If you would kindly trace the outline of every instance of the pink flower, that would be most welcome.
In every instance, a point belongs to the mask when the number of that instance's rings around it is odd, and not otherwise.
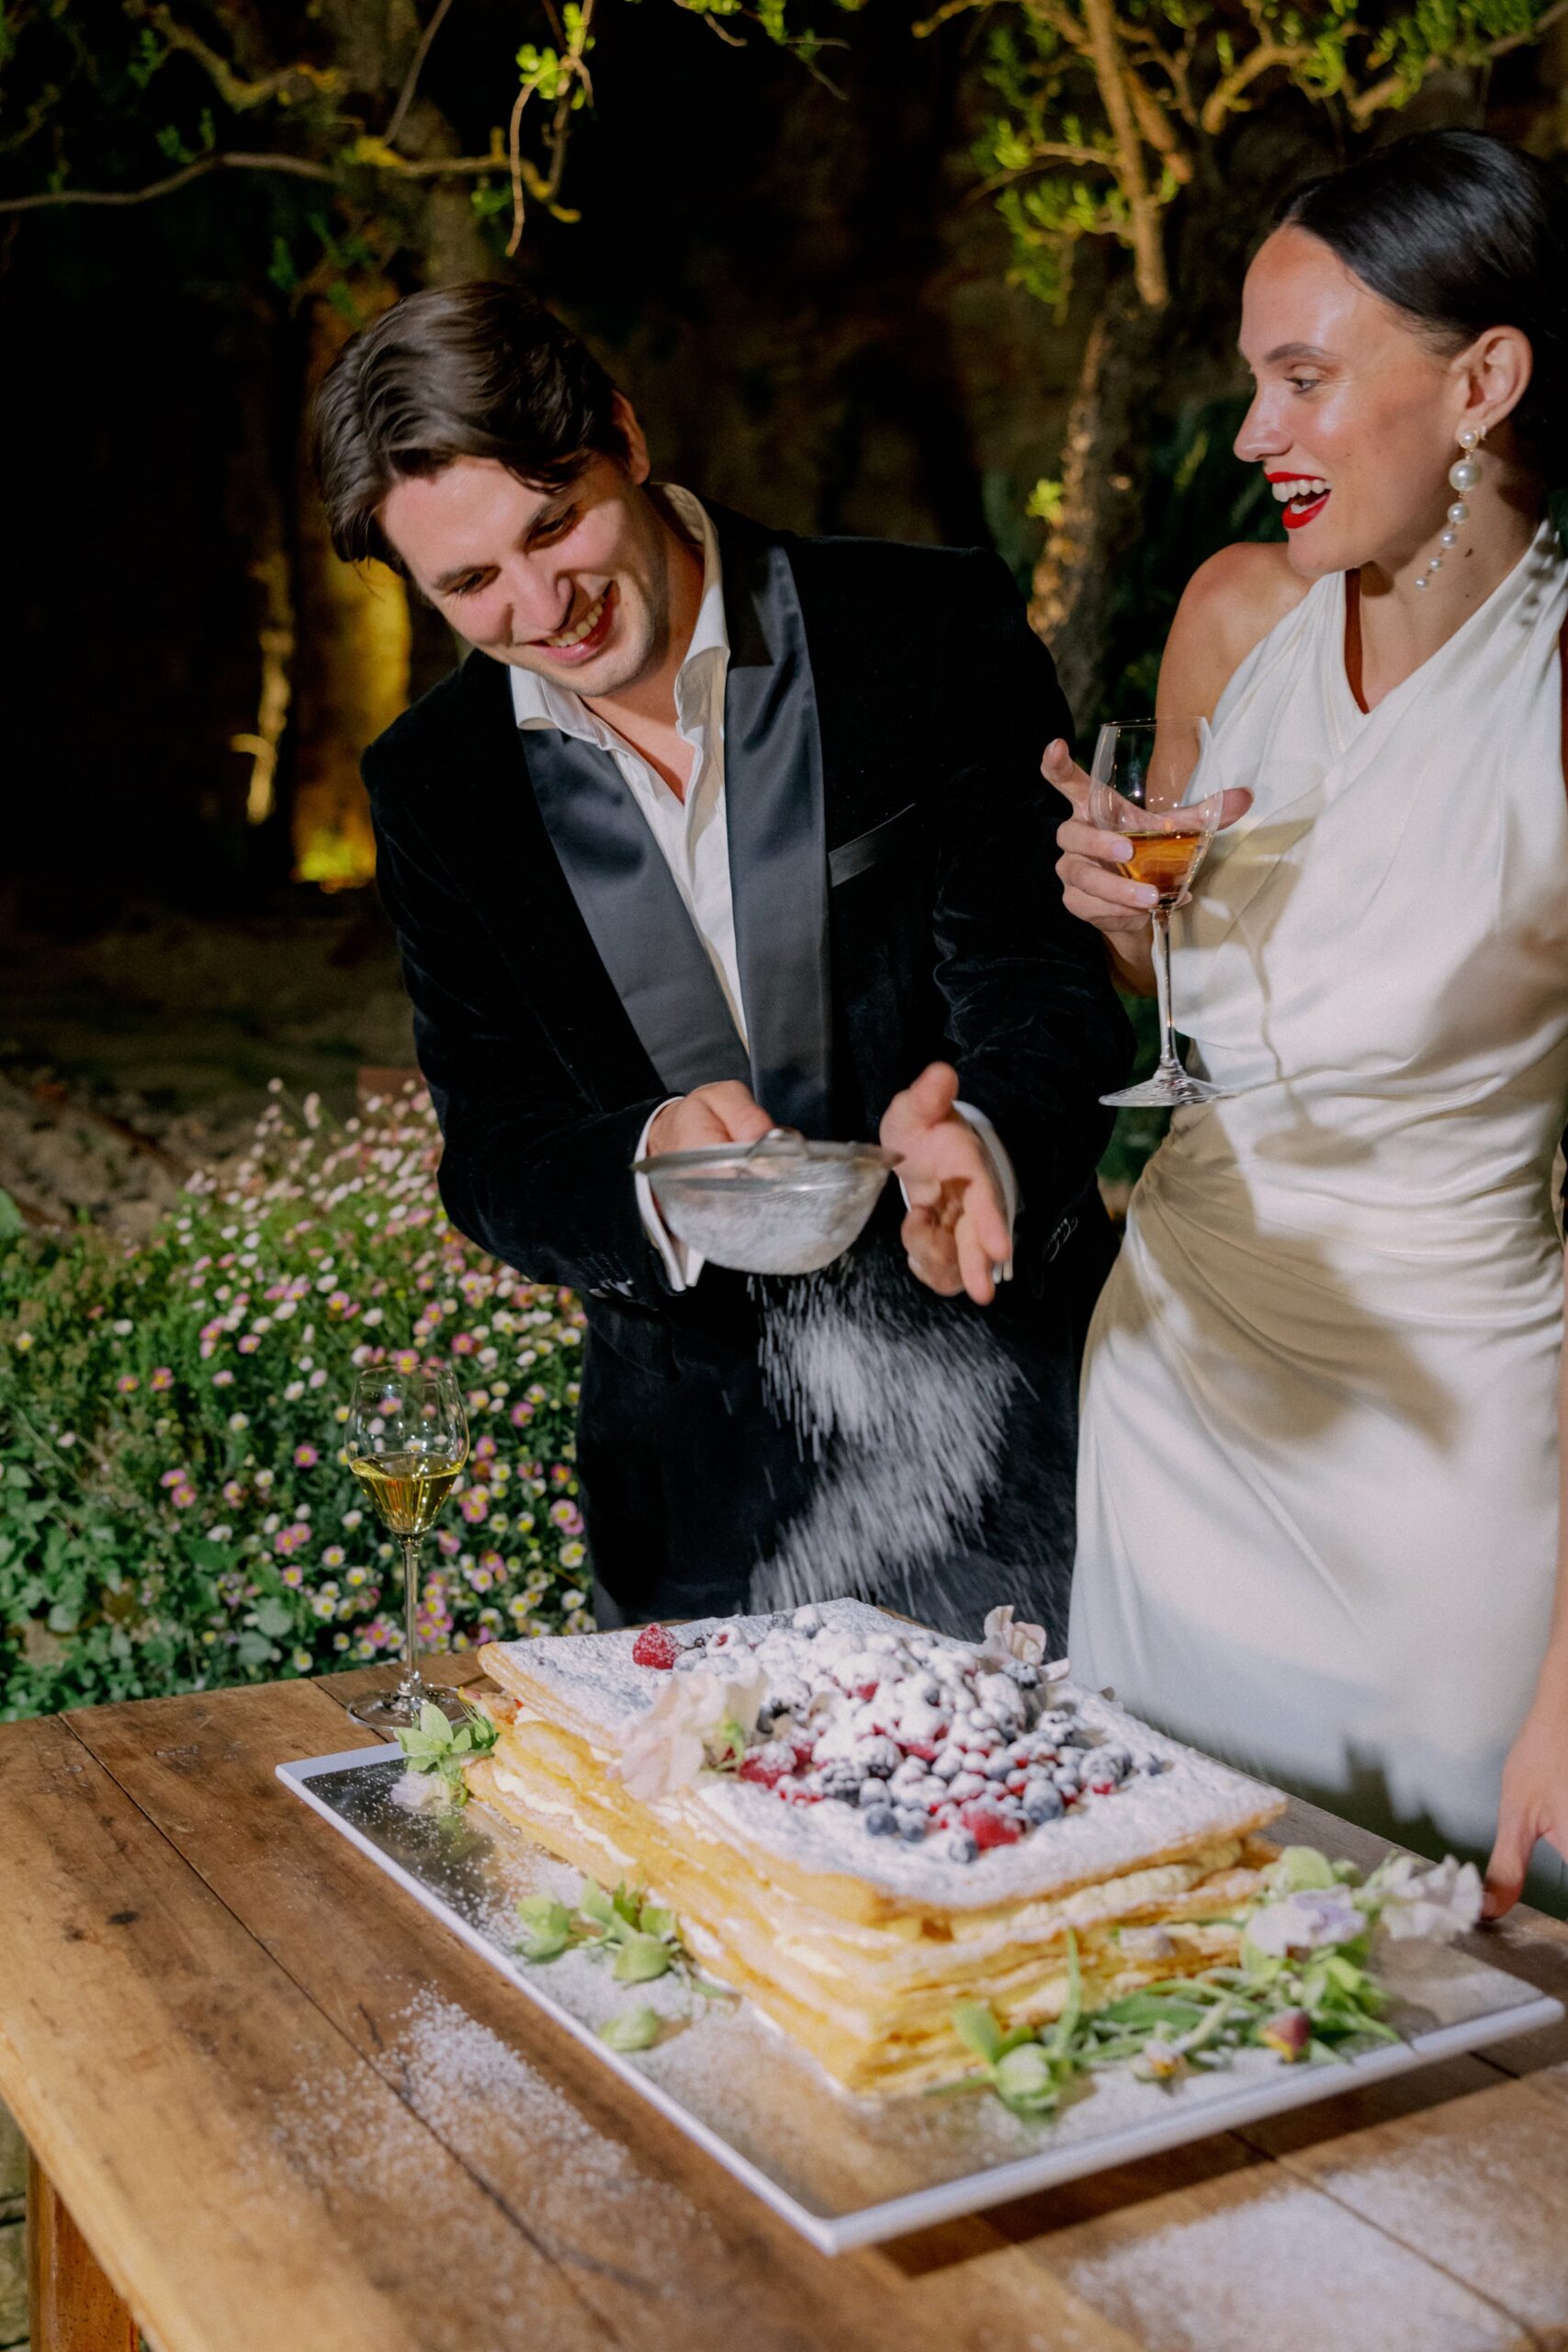
[[[415,1350],[406,1349],[396,1352],[392,1358],[393,1366],[400,1374],[411,1374],[420,1369],[420,1357]]]
[[[550,1507],[549,1517],[552,1522],[566,1534],[575,1536],[582,1532],[583,1522],[578,1508],[571,1501],[562,1498]]]
[[[244,1500],[245,1489],[238,1481],[229,1480],[221,1489],[222,1499],[231,1507],[236,1507]]]
[[[486,1434],[479,1437],[473,1447],[474,1458],[478,1461],[489,1461],[496,1454],[496,1441],[492,1436]]]
[[[258,1351],[261,1344],[260,1338],[254,1333],[242,1336],[236,1343],[238,1352],[243,1355],[253,1354]]]
[[[185,1481],[187,1474],[183,1467],[171,1469],[163,1474],[159,1481],[160,1487],[166,1489],[179,1485]]]
[[[138,1376],[129,1374],[118,1376],[115,1384],[118,1394],[128,1395],[134,1393],[141,1385]]]
[[[475,1352],[478,1343],[471,1334],[460,1331],[454,1338],[451,1343],[451,1352],[457,1356],[467,1356]]]
[[[295,1449],[293,1458],[295,1467],[309,1468],[316,1466],[320,1458],[316,1448],[308,1442],[303,1442]]]
[[[513,1428],[522,1428],[534,1417],[535,1409],[534,1405],[525,1400],[521,1400],[512,1407],[509,1418]]]
[[[172,1498],[176,1508],[186,1509],[195,1503],[197,1498],[195,1489],[187,1484],[182,1484],[174,1488]]]
[[[487,1490],[478,1486],[466,1490],[459,1499],[459,1509],[464,1519],[471,1523],[482,1522],[489,1515],[489,1498]]]
[[[444,1556],[454,1558],[461,1549],[461,1539],[455,1532],[445,1528],[437,1532],[436,1544]]]
[[[212,1385],[221,1387],[232,1385],[234,1378],[233,1371],[228,1369],[221,1369],[212,1375]]]
[[[997,1657],[1011,1657],[1022,1663],[1038,1666],[1044,1659],[1046,1637],[1043,1628],[1037,1624],[1015,1622],[1015,1609],[1010,1604],[990,1610],[985,1620],[982,1655]]]
[[[151,1375],[150,1385],[155,1391],[166,1390],[172,1385],[174,1375],[171,1368],[162,1366],[154,1369]]]
[[[303,1569],[296,1564],[290,1563],[279,1571],[281,1581],[289,1588],[298,1588],[303,1582]]]
[[[298,1521],[279,1531],[274,1538],[274,1549],[281,1555],[287,1555],[299,1550],[311,1538],[311,1529],[307,1522]]]

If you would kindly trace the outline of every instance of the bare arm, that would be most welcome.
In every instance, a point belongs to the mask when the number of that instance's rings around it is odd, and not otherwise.
[[[1291,570],[1282,547],[1240,544],[1223,550],[1199,568],[1184,593],[1163,656],[1156,696],[1156,720],[1212,718],[1227,684],[1244,660],[1306,592],[1307,584]],[[1102,932],[1118,985],[1137,995],[1154,993],[1149,914],[1156,894],[1125,874],[1126,843],[1088,821],[1089,778],[1073,762],[1065,742],[1048,746],[1042,773],[1072,804],[1072,815],[1058,828],[1059,870],[1067,910]],[[1250,794],[1228,793],[1222,824],[1233,823],[1250,803]]]
[[[1497,1835],[1486,1876],[1485,1915],[1494,1917],[1507,1910],[1520,1894],[1535,1842],[1544,1838],[1568,1860],[1568,1351],[1564,1351],[1559,1385],[1560,1512],[1555,1593],[1546,1647],[1530,1707],[1505,1768]],[[1568,1311],[1568,1269],[1565,1265],[1565,1315]]]

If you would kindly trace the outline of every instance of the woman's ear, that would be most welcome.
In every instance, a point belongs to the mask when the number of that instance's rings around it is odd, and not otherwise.
[[[1528,335],[1514,326],[1501,326],[1484,331],[1457,360],[1464,396],[1462,411],[1457,421],[1456,431],[1471,424],[1483,433],[1496,427],[1517,405],[1529,386],[1533,369],[1533,354]]]

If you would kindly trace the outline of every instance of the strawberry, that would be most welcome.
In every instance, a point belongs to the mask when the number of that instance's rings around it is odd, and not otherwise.
[[[1021,1824],[1007,1818],[993,1806],[976,1802],[964,1807],[961,1815],[963,1826],[973,1837],[981,1850],[1016,1842],[1021,1835]]]
[[[641,1629],[635,1642],[632,1655],[633,1662],[642,1667],[664,1670],[672,1669],[680,1654],[679,1645],[668,1629],[657,1623]]]

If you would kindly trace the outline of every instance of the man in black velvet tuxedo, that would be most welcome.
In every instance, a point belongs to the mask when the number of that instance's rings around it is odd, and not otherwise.
[[[982,1475],[955,1481],[952,1528],[880,1596],[973,1628],[986,1607],[1012,1599],[1066,1627],[1078,1340],[1111,1250],[1093,1176],[1111,1123],[1096,1099],[1124,1078],[1130,1043],[1096,939],[1063,912],[1041,749],[1070,724],[1050,662],[994,555],[783,535],[652,482],[636,415],[576,338],[515,287],[474,284],[410,297],[348,345],[317,399],[317,456],[338,553],[394,562],[475,650],[366,753],[383,895],[398,929],[420,1057],[445,1133],[441,1192],[457,1227],[526,1275],[579,1291],[589,1318],[579,1452],[601,1620],[732,1610],[831,1486],[834,1460],[813,1456],[762,1384],[758,1305],[742,1277],[695,1261],[663,1228],[635,1159],[788,1125],[818,1138],[880,1136],[902,1164],[854,1261],[897,1283],[926,1371],[952,1357],[954,1402],[980,1351],[1005,1370],[1005,1427],[993,1427]]]

